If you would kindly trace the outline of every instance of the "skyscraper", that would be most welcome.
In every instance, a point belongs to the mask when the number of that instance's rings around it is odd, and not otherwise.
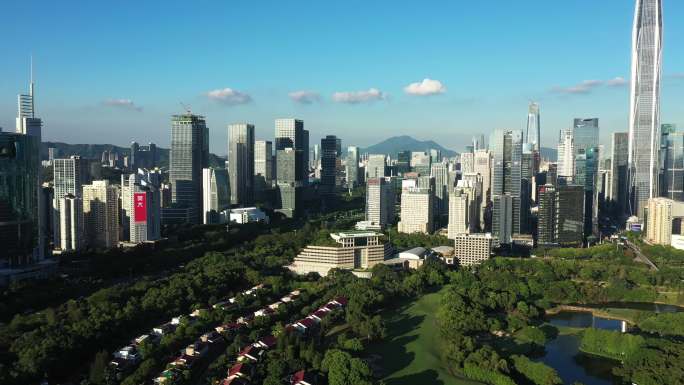
[[[35,155],[39,150],[39,143],[36,137],[16,133],[0,132],[0,245],[0,266],[15,269],[34,262],[39,257],[36,252],[39,242],[38,181],[39,177],[38,170],[39,164],[38,159]],[[0,285],[6,279],[0,269]]]
[[[245,123],[239,123],[228,125],[229,135],[229,172],[230,182],[231,204],[241,206],[247,206],[253,203],[254,199],[254,165],[255,157],[254,148],[255,142],[254,129],[254,125]]]
[[[62,237],[60,236],[61,224],[60,216],[62,212],[61,204],[65,195],[70,195],[80,198],[82,194],[82,187],[85,181],[85,166],[86,162],[79,156],[72,156],[67,159],[55,159],[53,166],[53,182],[54,186],[53,203],[54,214],[53,237],[54,246],[60,248]]]
[[[574,176],[575,166],[575,155],[573,131],[572,129],[562,129],[559,134],[558,149],[558,155],[557,176],[568,180],[572,180]]]
[[[272,188],[274,174],[272,141],[255,141],[254,149],[254,164],[255,190],[263,190]]]
[[[59,243],[59,248],[63,251],[76,251],[81,249],[84,245],[84,233],[83,204],[82,199],[72,194],[67,194],[59,199],[60,214],[59,219],[59,232],[60,236]]]
[[[386,226],[394,221],[394,204],[395,198],[394,189],[391,183],[384,178],[371,178],[367,180],[366,209],[365,217],[366,221],[376,224],[382,227]]]
[[[400,221],[398,225],[398,231],[402,233],[416,233],[416,232],[428,234],[432,232],[434,223],[433,221],[434,193],[429,187],[425,188],[417,187],[402,188],[401,201],[401,208]]]
[[[544,246],[560,246],[567,247],[580,246],[583,240],[584,226],[584,202],[585,196],[583,186],[575,185],[554,186],[549,183],[544,186],[540,187],[537,235],[537,244]]]
[[[277,196],[276,209],[288,217],[295,217],[302,211],[301,202],[302,201],[303,171],[301,164],[303,161],[303,152],[289,147],[276,152],[277,166]]]
[[[135,244],[150,241],[154,241],[160,239],[161,205],[161,192],[155,185],[146,181],[141,174],[131,174],[127,176],[122,176],[121,183],[122,187],[121,196],[123,218],[124,226],[129,229],[127,237],[130,242]]]
[[[629,150],[630,208],[631,213],[643,219],[648,199],[659,196],[658,169],[658,162],[660,118],[660,92],[662,52],[662,0],[636,0],[632,38],[632,52],[629,133]]]
[[[227,170],[223,169],[209,168],[203,169],[203,224],[214,224],[221,223],[221,213],[230,208],[231,192],[229,185],[229,178]]]
[[[303,163],[298,167],[302,168],[301,172],[303,176],[302,183],[307,185],[308,179],[309,143],[309,132],[304,129],[304,124],[303,120],[288,118],[275,119],[275,151],[283,150],[286,148],[291,148],[302,151]]]
[[[113,248],[118,246],[119,238],[119,190],[116,186],[111,184],[106,180],[93,181],[91,185],[83,185],[83,212],[85,227],[85,234],[88,246],[95,248]]]
[[[368,178],[382,178],[386,176],[386,156],[383,154],[369,154],[366,169],[366,174]]]
[[[448,216],[449,208],[449,192],[454,187],[449,185],[450,180],[449,175],[448,164],[444,162],[432,163],[430,175],[435,179],[435,201],[434,214],[436,218],[441,219]]]
[[[493,222],[502,226],[512,225],[504,234],[504,239],[509,239],[508,234],[520,234],[526,227],[523,221],[526,216],[521,211],[530,209],[521,205],[525,202],[521,199],[522,177],[522,135],[521,131],[501,130],[496,130],[492,135],[490,142],[491,150],[493,155],[492,178],[492,201],[497,195],[502,196],[509,193],[511,201],[511,218],[493,218]],[[495,205],[494,215],[508,215],[509,210],[497,210]],[[499,243],[508,243],[500,238]],[[495,237],[498,229],[494,229]]]
[[[609,192],[609,198],[616,203],[619,213],[623,214],[627,213],[629,188],[628,169],[629,147],[629,137],[628,133],[615,132],[612,136],[611,174],[611,188]]]
[[[335,190],[336,181],[337,146],[337,137],[333,135],[329,135],[321,139],[321,185],[325,193],[331,193]]]
[[[684,132],[677,130],[675,125],[663,124],[661,130],[662,134],[661,145],[662,168],[661,173],[661,196],[677,201],[684,201]]]
[[[169,178],[172,189],[172,202],[178,206],[187,208],[190,212],[188,216],[195,223],[201,223],[202,197],[202,169],[208,167],[209,159],[209,136],[204,117],[188,113],[186,114],[172,116],[172,129]]]
[[[540,109],[539,104],[534,102],[530,102],[528,110],[526,133],[525,142],[533,145],[533,150],[538,152],[540,149]]]
[[[359,172],[359,151],[358,147],[354,146],[350,146],[347,150],[347,155],[345,163],[346,175],[347,186],[352,188],[360,184]]]
[[[573,125],[573,141],[574,153],[577,154],[583,151],[585,152],[589,149],[594,148],[598,148],[599,144],[599,118],[593,118],[585,119],[583,118],[575,118]]]

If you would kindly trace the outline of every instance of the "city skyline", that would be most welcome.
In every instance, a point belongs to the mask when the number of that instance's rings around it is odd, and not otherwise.
[[[179,101],[191,105],[193,112],[207,117],[212,152],[226,155],[227,124],[246,120],[255,123],[257,139],[271,139],[274,118],[293,117],[303,119],[311,131],[311,144],[330,133],[344,132],[343,142],[364,147],[396,134],[411,134],[421,139],[432,139],[460,152],[472,136],[498,129],[525,130],[527,104],[533,99],[542,105],[542,146],[554,148],[558,130],[569,127],[577,116],[598,117],[602,120],[601,143],[610,144],[610,133],[628,129],[629,104],[630,34],[634,8],[632,2],[603,4],[582,1],[563,5],[541,5],[534,10],[549,36],[540,36],[512,20],[516,6],[500,2],[495,12],[482,12],[482,5],[468,4],[467,13],[444,3],[418,9],[396,6],[379,25],[355,19],[354,4],[293,6],[288,10],[276,4],[266,10],[238,3],[224,10],[249,14],[262,11],[222,30],[213,25],[201,33],[207,35],[195,62],[169,56],[185,43],[196,41],[197,35],[183,29],[172,30],[169,17],[176,5],[160,10],[146,4],[134,18],[146,16],[161,30],[141,32],[134,22],[119,26],[116,22],[125,15],[124,9],[110,9],[113,17],[92,28],[104,47],[109,44],[122,50],[97,49],[74,37],[74,28],[61,28],[53,37],[40,28],[29,31],[22,43],[6,41],[9,60],[0,64],[0,70],[9,76],[0,86],[0,124],[6,132],[13,127],[15,92],[25,89],[31,52],[35,56],[36,80],[39,86],[37,114],[45,120],[44,140],[72,143],[108,143],[124,145],[138,139],[140,131],[163,147],[168,147],[168,116],[182,111]],[[681,54],[675,49],[681,26],[666,21],[682,12],[684,5],[666,2],[662,122],[679,123],[684,119],[678,111],[684,69],[677,68]],[[269,25],[279,14],[301,13],[301,18],[311,22],[295,32]],[[17,3],[8,4],[9,11],[34,14],[37,20],[61,14],[64,10]],[[574,28],[572,36],[563,30],[567,19],[591,12],[602,25]],[[334,12],[358,27],[352,33],[342,24],[327,26],[311,16]],[[63,15],[67,21],[93,23],[84,19],[98,10],[98,6],[84,6],[80,14]],[[293,51],[291,63],[274,68],[267,59],[280,55],[288,48]],[[121,45],[125,38],[144,36],[138,44],[149,48],[149,52]],[[434,17],[430,27],[410,26],[413,16]],[[285,33],[291,42],[277,47],[267,41],[275,34]],[[517,55],[518,50],[533,46],[542,54],[531,63],[528,55]],[[385,10],[381,5],[363,5],[370,19]],[[236,33],[243,22],[262,29],[257,33]],[[12,20],[0,29],[11,36],[21,25]],[[501,25],[488,31],[478,29],[487,20]],[[213,20],[206,8],[187,10]],[[248,53],[246,64],[235,63],[233,56]],[[91,55],[76,63],[69,52]],[[169,48],[151,47],[161,41],[170,41]],[[463,41],[461,35],[473,36],[474,43]],[[492,107],[498,110],[495,118],[490,115]],[[596,59],[587,64],[586,54]],[[302,65],[306,59],[316,65]]]

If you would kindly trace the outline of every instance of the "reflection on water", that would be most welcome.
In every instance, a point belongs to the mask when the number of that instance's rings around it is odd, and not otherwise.
[[[562,335],[546,344],[546,354],[538,360],[554,368],[565,383],[569,384],[578,381],[586,385],[611,385],[619,383],[618,379],[614,378],[611,371],[619,363],[603,358],[584,354],[579,351],[581,337],[575,335]],[[549,317],[549,321],[552,325],[561,327],[584,328],[592,327],[597,329],[614,330],[621,331],[622,321],[612,320],[594,316],[590,313],[580,312],[563,312]]]
[[[578,335],[561,335],[545,345],[546,354],[537,360],[545,363],[555,369],[566,384],[571,384],[576,381],[580,382],[586,385],[609,385],[620,384],[620,380],[612,375],[612,369],[620,364],[618,362],[582,353],[579,350],[581,339]],[[557,327],[586,328],[592,327],[598,329],[622,331],[622,321],[608,319],[594,316],[590,313],[584,312],[562,312],[548,317],[548,322]],[[618,303],[594,305],[580,305],[585,307],[630,309],[660,313],[683,312],[684,308],[671,305],[665,305],[649,303]]]
[[[571,384],[577,381],[581,382],[586,385],[612,385],[619,382],[613,380],[611,370],[617,364],[612,361],[593,356],[586,355],[579,352],[580,338],[575,335],[561,335],[554,340],[549,342],[546,346],[546,355],[539,360],[555,369],[565,384]]]
[[[602,318],[600,317],[594,317],[591,313],[579,312],[562,312],[549,318],[550,324],[557,326],[577,328],[588,328],[590,327],[598,329],[612,330],[621,331],[622,321]]]

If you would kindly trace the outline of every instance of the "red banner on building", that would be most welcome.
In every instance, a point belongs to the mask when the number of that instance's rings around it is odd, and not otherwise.
[[[134,193],[134,221],[139,223],[147,221],[146,193]]]

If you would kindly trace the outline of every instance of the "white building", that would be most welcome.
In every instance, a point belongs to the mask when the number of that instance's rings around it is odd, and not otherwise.
[[[489,233],[481,233],[477,234],[461,234],[457,235],[454,241],[454,258],[456,258],[461,266],[470,266],[482,263],[490,258],[491,252],[493,245],[493,236]]]
[[[59,217],[60,237],[58,246],[61,251],[76,251],[82,249],[84,245],[84,233],[83,204],[82,199],[71,194],[68,194],[59,199],[60,215]]]
[[[674,235],[682,235],[682,228],[681,224],[684,217],[684,202],[680,202],[665,198],[660,197],[648,200],[648,210],[646,230],[646,239],[649,243],[663,245],[673,245],[673,227],[677,227],[677,231]],[[679,226],[673,226],[675,219],[677,220]]]
[[[575,163],[574,144],[573,129],[565,129],[560,131],[558,146],[558,162],[557,173],[558,177],[563,177],[572,180],[575,173]]]
[[[221,223],[220,217],[220,213],[230,207],[230,201],[231,197],[230,190],[228,173],[226,169],[203,168],[203,186],[202,190],[203,198],[203,224],[212,224]]]
[[[92,183],[93,184],[83,186],[83,212],[88,246],[98,248],[113,248],[118,246],[119,238],[119,189],[105,180],[99,180]]]
[[[461,168],[461,172],[464,173],[470,173],[475,172],[475,154],[470,152],[466,152],[461,154],[460,158]]]
[[[274,179],[273,152],[273,147],[271,141],[260,140],[255,142],[254,159],[254,172],[256,180],[255,187],[257,190],[272,187]]]
[[[376,178],[384,178],[386,175],[386,156],[382,154],[371,154],[368,158],[366,170],[367,179]]]
[[[250,207],[248,208],[240,208],[234,209],[230,211],[230,221],[235,223],[242,224],[256,222],[269,222],[269,218],[264,212],[259,209],[255,207]]]
[[[450,193],[449,202],[449,211],[448,234],[448,239],[455,239],[457,235],[462,234],[470,233],[470,214],[473,202],[471,200],[468,193],[462,189],[456,188]]]

